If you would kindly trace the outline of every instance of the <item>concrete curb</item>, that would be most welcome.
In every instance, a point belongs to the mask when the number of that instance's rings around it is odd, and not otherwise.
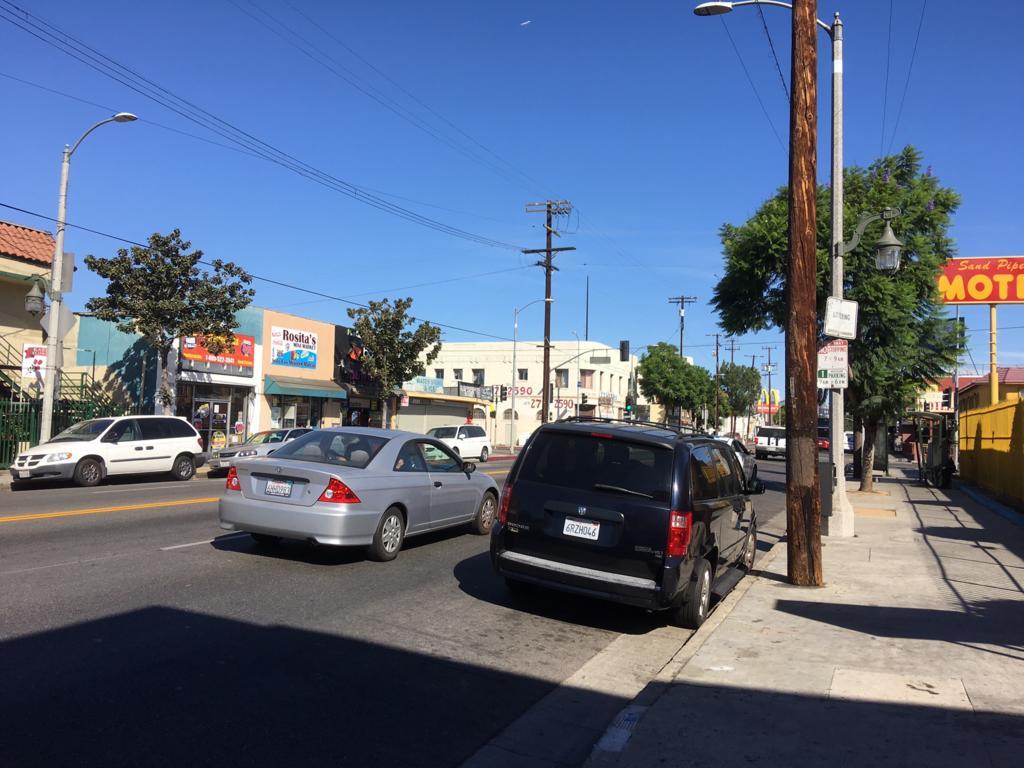
[[[1006,519],[1012,523],[1019,526],[1024,526],[1024,515],[1001,503],[991,498],[979,489],[967,483],[958,482],[956,488],[964,493],[972,499],[994,513]]]
[[[649,708],[653,706],[668,689],[669,685],[703,646],[734,609],[764,570],[776,557],[784,541],[781,537],[762,558],[754,571],[741,581],[722,601],[707,620],[649,682],[637,697],[619,713],[597,743],[587,761],[583,764],[584,768],[610,768],[616,765],[630,738]]]

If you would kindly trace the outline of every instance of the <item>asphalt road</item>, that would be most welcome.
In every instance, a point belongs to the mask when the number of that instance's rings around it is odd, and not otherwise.
[[[644,634],[662,625],[664,618],[633,609],[550,592],[512,597],[490,570],[486,539],[458,529],[409,540],[395,562],[371,563],[358,551],[295,544],[264,550],[243,534],[220,535],[215,500],[225,481],[198,477],[191,481],[121,481],[86,490],[59,485],[0,493],[0,731],[5,763],[12,765],[268,765],[294,764],[456,766],[622,633]],[[769,492],[755,500],[767,546],[784,526],[784,462],[759,462]],[[479,467],[502,482],[510,462],[490,462]]]

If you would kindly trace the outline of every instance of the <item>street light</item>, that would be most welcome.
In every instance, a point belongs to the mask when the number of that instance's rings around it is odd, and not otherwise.
[[[119,112],[108,118],[98,122],[85,131],[71,147],[65,146],[62,161],[54,255],[52,260],[49,291],[51,303],[47,326],[47,359],[45,368],[42,410],[40,422],[40,443],[46,443],[51,436],[53,408],[58,366],[58,356],[62,350],[62,340],[60,336],[60,312],[62,305],[63,246],[65,231],[67,190],[71,156],[90,133],[101,126],[111,122],[123,123],[137,120],[136,115],[126,112]]]
[[[40,317],[45,310],[45,306],[44,295],[39,286],[39,281],[33,279],[32,285],[24,300],[24,307],[26,312],[36,318]]]
[[[543,302],[548,303],[554,302],[552,298],[545,298],[532,301],[519,308],[514,308],[513,344],[512,365],[511,413],[510,416],[510,444],[509,448],[514,454],[516,442],[516,417],[517,417],[515,405],[517,384],[517,351],[518,317],[521,312],[532,305]]]
[[[832,43],[832,131],[831,164],[831,281],[832,297],[843,299],[844,270],[842,245],[844,180],[843,171],[843,26],[837,11],[831,26],[819,19],[815,19],[816,24],[828,33]],[[831,519],[826,519],[827,535],[854,536],[854,513],[846,494],[845,481],[836,482],[832,490]],[[830,446],[832,463],[838,468],[845,467],[844,447],[845,443],[844,425],[845,421],[844,390],[836,389],[831,391],[830,418]],[[737,7],[764,5],[793,9],[792,4],[778,0],[742,0],[738,2],[704,2],[693,8],[697,16],[713,16],[728,13]]]
[[[883,231],[875,245],[875,258],[876,268],[880,271],[892,274],[899,270],[901,259],[901,249],[904,244],[895,236],[890,223],[892,219],[901,215],[901,209],[885,207],[879,214],[866,214],[859,219],[853,236],[850,241],[842,243],[839,247],[840,254],[844,256],[850,253],[859,245],[864,232],[868,225],[879,220],[885,221]]]

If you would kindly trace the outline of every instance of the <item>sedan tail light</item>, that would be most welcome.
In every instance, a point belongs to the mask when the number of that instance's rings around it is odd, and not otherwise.
[[[241,491],[240,481],[238,477],[236,467],[231,467],[228,471],[225,488],[229,491]]]
[[[507,483],[503,489],[498,512],[498,522],[501,524],[506,524],[512,497],[512,483]]]
[[[665,553],[669,556],[681,556],[685,555],[690,543],[692,532],[692,512],[684,512],[670,511],[668,535]]]
[[[346,485],[341,481],[336,478],[331,478],[326,489],[325,489],[318,500],[322,502],[344,504],[356,504],[360,503],[359,497]]]

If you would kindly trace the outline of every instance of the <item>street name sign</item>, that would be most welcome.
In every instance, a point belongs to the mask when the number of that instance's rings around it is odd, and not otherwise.
[[[836,339],[821,346],[818,351],[817,362],[817,389],[844,389],[848,387],[848,342],[843,339]]]
[[[856,301],[844,300],[837,297],[827,297],[824,330],[825,335],[842,339],[856,339],[858,312],[859,307]]]

